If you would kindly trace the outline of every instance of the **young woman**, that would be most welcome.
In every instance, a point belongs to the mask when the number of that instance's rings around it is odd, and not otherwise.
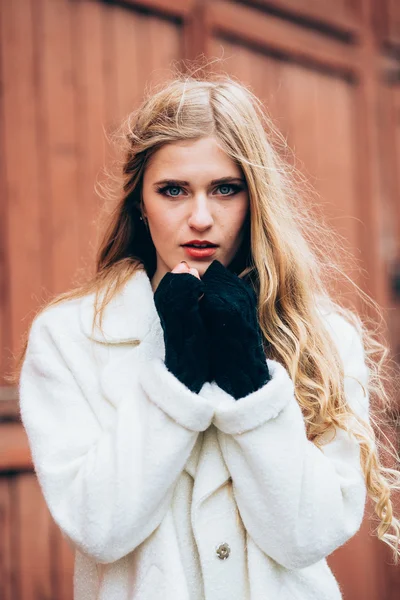
[[[228,77],[181,77],[174,79],[147,98],[125,124],[126,155],[123,191],[99,251],[96,276],[88,284],[58,298],[36,317],[31,328],[20,379],[21,416],[28,435],[37,476],[53,518],[75,550],[74,600],[268,600],[338,600],[342,594],[325,558],[354,535],[362,522],[367,493],[372,499],[380,521],[378,536],[398,553],[399,526],[392,512],[390,493],[399,472],[381,467],[371,422],[370,391],[383,398],[378,362],[371,359],[369,349],[378,347],[359,318],[328,297],[330,264],[314,242],[323,232],[299,205],[293,185],[272,145],[270,123],[250,90]]]

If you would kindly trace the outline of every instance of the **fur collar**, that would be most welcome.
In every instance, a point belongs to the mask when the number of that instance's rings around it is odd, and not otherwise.
[[[154,297],[150,279],[144,269],[135,272],[122,288],[113,298],[105,308],[103,317],[102,328],[98,327],[98,318],[93,329],[95,293],[84,297],[80,305],[80,322],[82,330],[89,339],[104,343],[125,343],[144,339],[151,329],[154,323],[159,317],[154,302]]]
[[[160,321],[154,301],[154,295],[149,277],[144,269],[136,271],[109,303],[105,309],[101,331],[96,320],[95,328],[92,329],[94,314],[94,305],[95,293],[91,294],[83,298],[80,305],[80,323],[83,331],[87,337],[97,342],[115,344],[132,342],[136,340],[142,341],[151,330]],[[329,315],[329,309],[324,308],[324,303],[320,301],[318,307],[322,317]]]

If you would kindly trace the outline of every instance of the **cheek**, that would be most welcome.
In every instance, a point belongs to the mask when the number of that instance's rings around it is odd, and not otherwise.
[[[165,243],[174,239],[178,230],[178,222],[179,220],[172,210],[156,210],[147,212],[152,235],[154,242]]]
[[[240,234],[245,221],[248,210],[247,205],[240,205],[234,208],[226,207],[224,210],[223,208],[220,220],[224,230],[229,238],[234,239]]]

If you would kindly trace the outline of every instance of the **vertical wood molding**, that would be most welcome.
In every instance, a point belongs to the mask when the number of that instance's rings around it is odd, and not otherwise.
[[[1,196],[0,207],[0,386],[4,379],[4,375],[8,367],[8,360],[7,351],[11,346],[12,339],[11,324],[10,297],[10,277],[8,255],[8,230],[7,226],[8,220],[8,195],[6,179],[6,166],[5,121],[7,117],[4,102],[4,94],[0,94],[0,151],[3,158],[0,162],[0,192]],[[4,68],[3,61],[5,57],[5,48],[0,45],[0,81],[4,82]],[[2,13],[2,7],[0,4],[0,33],[3,29],[2,24],[4,20],[4,16]]]
[[[360,47],[359,53],[360,59],[359,82],[356,93],[357,108],[355,112],[357,135],[360,144],[356,150],[359,156],[358,169],[358,193],[360,214],[366,214],[365,226],[360,227],[361,245],[365,258],[364,262],[368,278],[366,287],[368,291],[379,304],[385,309],[388,305],[388,276],[383,254],[382,239],[384,222],[382,212],[384,208],[380,194],[379,173],[379,151],[378,129],[379,109],[378,82],[380,77],[378,53],[372,29],[373,17],[373,0],[362,0],[362,20],[363,26],[359,41]]]
[[[207,0],[196,0],[193,5],[190,12],[185,17],[183,28],[183,58],[191,61],[199,59],[203,56],[209,58],[211,50],[210,42],[211,34],[208,18],[208,4]]]

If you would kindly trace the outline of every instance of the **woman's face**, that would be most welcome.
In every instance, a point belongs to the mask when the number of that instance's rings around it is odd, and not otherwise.
[[[157,253],[157,267],[152,282],[154,290],[163,276],[184,259],[191,267],[197,268],[200,278],[213,260],[217,259],[225,266],[229,265],[240,247],[244,233],[244,224],[249,208],[249,199],[246,183],[241,170],[227,154],[219,148],[213,136],[195,140],[174,142],[163,146],[152,156],[145,170],[143,181],[143,192],[144,214],[147,218],[150,232]],[[206,241],[216,246],[204,251],[184,246],[194,240],[198,242]]]

